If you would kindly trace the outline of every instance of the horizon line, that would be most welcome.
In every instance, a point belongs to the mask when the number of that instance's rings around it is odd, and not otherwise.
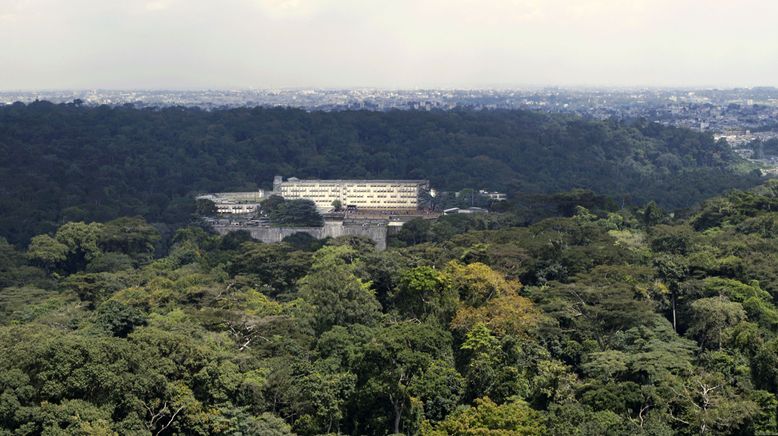
[[[470,86],[454,87],[450,86],[410,87],[364,86],[295,86],[273,87],[134,87],[54,88],[18,88],[0,89],[0,93],[87,92],[147,92],[151,91],[160,92],[211,92],[215,91],[226,92],[298,91],[351,91],[360,90],[383,91],[523,91],[552,89],[575,90],[715,90],[725,91],[729,90],[778,89],[778,85],[752,85],[748,86],[728,85],[724,86],[720,85],[560,85],[549,84],[545,85],[527,85],[505,86],[501,85],[489,86]]]

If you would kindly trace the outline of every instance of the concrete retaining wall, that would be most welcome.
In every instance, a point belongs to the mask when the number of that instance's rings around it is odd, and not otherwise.
[[[382,250],[386,249],[387,226],[383,223],[357,224],[345,224],[339,221],[334,222],[325,222],[324,227],[263,227],[247,226],[225,225],[214,225],[213,227],[216,232],[222,235],[233,231],[244,230],[249,232],[253,238],[266,243],[272,243],[281,242],[285,237],[290,236],[296,233],[306,233],[318,239],[323,239],[329,237],[335,238],[342,236],[363,236],[375,241],[377,250]]]

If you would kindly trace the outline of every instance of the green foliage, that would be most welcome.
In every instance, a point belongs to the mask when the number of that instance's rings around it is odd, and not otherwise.
[[[356,252],[348,246],[328,246],[321,249],[316,253],[310,273],[301,279],[299,283],[299,295],[307,302],[313,305],[313,317],[316,330],[320,333],[325,331],[335,325],[342,325],[354,323],[371,324],[377,320],[380,313],[380,306],[369,286],[355,275],[355,265],[351,262]]]
[[[324,243],[307,233],[302,232],[298,232],[284,238],[282,242],[286,243],[298,250],[307,251],[315,251],[322,247]]]
[[[126,274],[118,273],[99,272],[101,273],[79,273],[73,274],[65,278],[62,282],[63,287],[68,290],[75,293],[82,301],[86,301],[93,306],[97,303],[109,297],[116,292],[131,285],[130,277]]]
[[[643,210],[640,215],[641,220],[645,227],[650,227],[659,224],[666,219],[666,214],[654,201],[650,201]]]
[[[142,218],[119,218],[108,222],[104,225],[98,239],[98,244],[103,251],[108,252],[118,252],[131,257],[135,262],[142,263],[148,262],[153,256],[155,251],[155,247],[161,237],[157,229],[151,225],[147,224]]]
[[[433,240],[430,229],[432,225],[430,221],[422,218],[415,218],[403,224],[400,230],[396,236],[396,240],[397,240],[407,245],[413,245]]]
[[[102,330],[114,336],[121,337],[125,337],[132,332],[135,328],[146,324],[146,314],[138,309],[127,305],[115,300],[108,300],[97,307],[95,311],[95,323]]]
[[[727,384],[722,373],[702,373],[678,382],[675,398],[671,402],[682,411],[678,418],[688,426],[685,433],[690,434],[726,434],[749,433],[758,414],[758,405],[753,401],[738,394],[737,388]]]
[[[721,350],[722,342],[722,333],[723,329],[734,326],[738,323],[747,319],[746,313],[741,304],[730,301],[724,297],[713,297],[709,298],[702,298],[695,301],[690,305],[691,313],[691,318],[687,332],[688,335],[697,339],[703,347],[717,347]]]
[[[35,262],[48,270],[53,269],[67,260],[68,248],[66,245],[47,235],[38,235],[32,239],[27,251],[27,256]]]
[[[427,220],[424,241],[409,239],[382,253],[364,239],[349,237],[317,242],[301,236],[276,244],[260,244],[244,232],[218,236],[197,227],[180,228],[164,246],[156,228],[135,217],[98,223],[72,222],[35,237],[25,253],[0,239],[0,434],[260,434],[279,435],[492,434],[611,435],[774,434],[778,429],[778,306],[777,244],[771,231],[772,206],[778,187],[772,183],[748,193],[733,193],[705,205],[685,218],[638,219],[647,208],[619,209],[586,191],[562,194],[551,208],[564,215],[519,223],[501,217]],[[716,220],[711,205],[727,203]]]
[[[359,363],[355,372],[364,376],[357,388],[357,400],[369,410],[369,406],[388,408],[385,413],[392,420],[374,419],[368,421],[366,430],[373,432],[380,432],[378,425],[383,425],[397,433],[404,429],[409,432],[417,431],[417,423],[409,417],[414,411],[413,393],[419,394],[419,384],[424,383],[425,371],[437,360],[451,361],[451,336],[435,324],[405,321],[378,329],[371,341],[366,344]],[[438,394],[447,397],[455,396],[459,389],[456,383],[442,385]],[[431,396],[427,396],[428,401],[441,401]]]
[[[433,423],[442,420],[454,410],[464,395],[464,379],[451,364],[442,360],[437,360],[425,369],[421,377],[415,378],[409,387],[409,391],[413,398],[417,398],[422,402],[425,418]]]
[[[684,207],[731,188],[744,188],[759,182],[759,177],[734,170],[741,162],[727,145],[705,134],[645,122],[599,121],[524,111],[348,111],[316,112],[279,108],[247,108],[205,111],[195,108],[136,109],[130,106],[110,107],[35,102],[0,107],[0,139],[4,158],[0,167],[0,186],[6,188],[0,206],[0,234],[16,245],[23,245],[34,235],[52,232],[59,223],[70,221],[107,221],[122,216],[142,216],[151,223],[186,224],[199,207],[193,199],[195,193],[268,188],[275,174],[328,178],[429,178],[437,188],[451,192],[469,188],[484,188],[513,192],[553,193],[581,187],[636,203],[655,200],[664,208]],[[199,204],[200,212],[210,212],[210,206]]]
[[[778,393],[778,339],[772,339],[758,348],[752,362],[753,368],[754,378],[756,386],[769,391],[774,394]]]
[[[97,223],[70,222],[65,224],[58,228],[54,238],[68,248],[65,269],[69,272],[73,272],[83,270],[87,263],[97,257],[102,251],[98,244],[100,238],[104,228],[103,224]]]
[[[680,226],[674,226],[658,225],[651,229],[650,236],[650,246],[653,251],[658,252],[681,255],[686,255],[693,251],[694,238],[695,236],[691,228]]]
[[[310,253],[295,250],[291,245],[285,243],[279,244],[264,244],[256,242],[245,242],[239,249],[236,255],[232,257],[231,262],[228,266],[228,271],[233,275],[242,274],[255,279],[256,285],[269,294],[274,295],[290,291],[296,282],[306,273],[312,262]]]
[[[644,434],[670,436],[674,433],[671,427],[664,421],[660,419],[653,419],[655,415],[649,415],[640,426],[623,417],[611,411],[595,411],[590,407],[577,403],[569,403],[563,405],[555,404],[550,406],[548,422],[548,434],[561,436],[572,435],[582,436],[591,435],[601,435],[614,436],[628,434]]]
[[[133,263],[146,263],[152,259],[155,249],[155,243],[161,238],[156,229],[139,218],[120,218],[105,224],[95,223],[72,222],[62,225],[53,237],[46,235],[35,236],[28,247],[27,256],[37,264],[43,267],[48,271],[59,270],[69,273],[82,271],[88,268],[93,272],[114,271],[130,268]]]
[[[263,211],[267,213],[272,223],[279,226],[292,227],[319,227],[323,226],[323,218],[319,213],[313,201],[306,199],[296,199],[286,200],[278,196],[271,196],[271,198],[263,201],[262,206]]]
[[[432,268],[425,266],[420,266],[406,271],[399,277],[398,286],[393,295],[394,305],[404,317],[422,320],[430,318],[437,319],[445,324],[450,320],[456,309],[458,301],[458,295],[441,274]]]
[[[693,369],[693,355],[696,348],[695,344],[676,335],[667,320],[658,317],[651,323],[620,332],[609,340],[610,349],[603,351],[593,351],[583,355],[580,367],[588,377],[605,382],[617,381],[658,382],[671,375],[683,376]]]
[[[434,431],[427,433],[431,436],[446,435],[471,436],[486,434],[497,434],[507,436],[544,435],[546,430],[540,413],[532,409],[523,402],[517,401],[500,405],[494,403],[487,397],[475,401],[474,406],[458,410],[445,420],[436,425]]]
[[[0,237],[0,288],[13,285],[31,284],[43,279],[43,271],[31,265],[28,265],[28,261],[36,261],[28,257],[11,245],[3,238]]]
[[[206,217],[213,216],[217,214],[217,208],[215,204],[212,200],[202,198],[196,200],[195,211],[198,215]]]
[[[29,309],[46,300],[52,293],[49,291],[30,286],[18,287],[11,286],[0,288],[0,325],[19,318],[25,309]]]
[[[122,253],[102,253],[89,262],[86,267],[86,272],[90,273],[109,272],[115,272],[132,269],[133,267],[133,261],[131,257]]]

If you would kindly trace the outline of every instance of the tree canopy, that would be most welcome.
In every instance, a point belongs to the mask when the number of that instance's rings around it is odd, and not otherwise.
[[[175,225],[189,222],[192,213],[213,211],[210,204],[193,200],[197,193],[269,189],[274,175],[316,178],[396,178],[427,179],[440,191],[490,189],[516,194],[552,193],[577,188],[590,189],[633,205],[653,200],[665,208],[688,207],[698,201],[733,188],[746,188],[758,182],[759,177],[739,169],[745,166],[724,142],[715,142],[710,135],[639,121],[599,121],[524,111],[366,111],[310,112],[294,109],[248,108],[206,111],[195,108],[136,109],[130,106],[110,107],[40,102],[0,107],[0,229],[0,234],[13,244],[24,245],[32,236],[51,232],[68,221],[103,222],[125,216],[143,216],[148,222]]]
[[[577,194],[581,204],[556,210],[559,215],[528,224],[494,217],[494,228],[483,228],[482,217],[472,216],[431,240],[408,241],[382,252],[355,237],[305,243],[260,244],[244,234],[212,235],[195,226],[177,230],[169,248],[160,248],[159,232],[140,218],[123,218],[103,223],[72,222],[34,238],[25,252],[0,239],[0,431],[23,434],[132,434],[383,435],[392,433],[431,435],[772,434],[778,432],[778,277],[773,270],[778,248],[768,224],[778,189],[774,183],[708,200],[683,218],[656,212],[656,205],[607,210]]]

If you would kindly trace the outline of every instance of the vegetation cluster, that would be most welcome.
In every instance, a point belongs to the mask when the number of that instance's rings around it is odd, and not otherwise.
[[[67,222],[51,233],[37,234],[24,252],[3,240],[0,248],[0,434],[171,434],[280,435],[290,434],[569,435],[775,434],[778,430],[778,273],[778,182],[712,199],[687,216],[673,218],[652,202],[643,207],[627,207],[581,191],[548,198],[549,211],[527,225],[512,213],[445,217],[433,223],[411,225],[396,237],[387,251],[377,252],[370,241],[350,237],[314,243],[301,236],[276,245],[255,242],[243,231],[220,237],[193,226],[177,230],[168,249],[160,249],[160,233],[141,218],[123,218],[103,223]]]
[[[321,227],[324,223],[323,217],[318,211],[314,202],[308,199],[295,199],[287,200],[277,195],[273,195],[261,202],[261,213],[267,216],[272,224],[279,226],[290,227]]]
[[[14,245],[24,246],[33,235],[52,232],[68,221],[104,222],[124,216],[142,216],[157,227],[167,240],[176,226],[188,223],[196,207],[193,197],[196,193],[268,189],[274,175],[308,178],[391,178],[428,179],[439,190],[452,192],[467,188],[517,193],[552,193],[578,188],[590,189],[635,206],[654,199],[664,208],[687,207],[732,188],[747,188],[759,183],[759,176],[750,173],[724,142],[715,142],[710,135],[639,121],[599,121],[523,111],[473,111],[309,112],[293,109],[250,108],[207,111],[195,108],[137,109],[130,106],[115,107],[37,102],[26,105],[19,103],[0,108],[0,234]]]

